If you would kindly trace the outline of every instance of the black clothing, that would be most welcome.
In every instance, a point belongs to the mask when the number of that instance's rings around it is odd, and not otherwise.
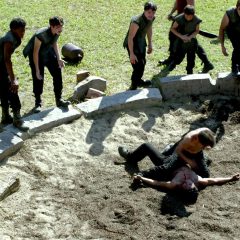
[[[136,163],[140,161],[147,156],[149,157],[155,166],[155,167],[149,169],[140,173],[145,177],[150,178],[157,180],[163,181],[168,180],[172,173],[180,167],[185,165],[185,162],[181,159],[178,156],[174,151],[178,143],[174,144],[174,146],[169,149],[168,153],[163,155],[150,144],[145,142],[144,144],[140,145],[137,149],[130,153],[128,157],[130,162]],[[187,152],[184,153],[185,155],[193,160],[197,161],[198,166],[199,170],[196,173],[202,177],[209,177],[209,171],[205,159],[203,152],[201,152],[194,154]]]
[[[132,17],[130,25],[132,23],[136,23],[139,27],[134,38],[133,39],[133,51],[138,61],[134,64],[132,64],[133,71],[131,76],[132,84],[133,89],[136,88],[141,85],[142,76],[143,76],[146,63],[146,47],[147,45],[146,40],[146,36],[148,31],[152,26],[154,19],[151,21],[147,20],[144,14],[143,14],[136,16]],[[123,47],[128,49],[127,50],[130,57],[130,54],[128,46],[128,40],[129,30],[124,40]]]
[[[229,38],[231,42],[233,47],[232,58],[232,72],[238,72],[238,66],[240,66],[240,40],[239,42],[240,36],[240,16],[239,16],[236,8],[232,8],[228,10],[227,9],[226,13],[229,19],[229,23],[226,30],[228,37]]]
[[[17,47],[21,44],[21,39],[16,36],[10,31],[8,32],[7,32],[5,36],[3,36],[0,40],[0,95],[2,108],[6,109],[7,111],[9,108],[9,102],[13,111],[17,111],[21,109],[21,105],[18,93],[14,93],[10,91],[11,83],[8,77],[8,74],[4,58],[4,44],[9,41],[12,45],[13,51],[14,52]]]
[[[29,56],[29,63],[31,70],[33,81],[33,91],[36,100],[35,105],[37,106],[41,106],[41,95],[43,91],[44,78],[44,67],[47,67],[53,79],[53,82],[55,97],[57,101],[61,98],[63,85],[62,84],[62,73],[59,67],[57,57],[54,49],[53,44],[57,42],[59,35],[53,35],[50,28],[42,28],[37,31],[29,41],[25,48],[24,47],[23,53],[25,57]],[[33,59],[33,54],[35,37],[36,38],[41,41],[41,46],[39,50],[39,66],[40,74],[43,78],[42,80],[37,79],[36,74],[36,70],[35,65]]]

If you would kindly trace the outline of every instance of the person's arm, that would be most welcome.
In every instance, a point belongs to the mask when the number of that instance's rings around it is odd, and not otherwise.
[[[207,186],[220,185],[226,184],[226,183],[235,181],[239,181],[240,175],[239,173],[236,174],[230,177],[226,177],[210,178],[205,178],[199,179],[198,184],[205,187]]]
[[[196,38],[196,36],[199,32],[199,25],[200,24],[196,25],[196,28],[194,32],[190,35],[189,36],[190,39],[195,38]]]
[[[177,9],[177,1],[175,0],[174,3],[174,4],[169,14],[168,15],[168,20],[173,20],[174,16],[173,18],[173,14]]]
[[[63,63],[65,63],[64,60],[61,59],[59,51],[58,43],[56,42],[54,42],[53,47],[57,58],[58,64],[60,68],[64,67],[65,64]]]
[[[129,28],[128,41],[128,47],[130,55],[130,62],[133,64],[135,64],[138,60],[134,53],[133,48],[134,46],[133,39],[135,36],[139,28],[139,26],[135,23],[131,23]]]
[[[184,42],[188,42],[190,41],[189,36],[185,35],[183,35],[177,31],[177,30],[179,26],[179,24],[175,21],[172,26],[170,30],[172,30],[170,31]]]
[[[143,177],[139,175],[135,176],[134,175],[134,179],[136,179],[140,180],[145,183],[151,186],[158,187],[165,190],[172,190],[177,188],[177,185],[176,184],[171,182],[172,181],[165,182],[163,181],[159,181],[148,178]]]
[[[225,14],[222,19],[221,24],[219,30],[219,38],[221,46],[222,52],[224,56],[228,56],[228,53],[226,49],[224,43],[224,39],[225,41],[224,36],[225,30],[229,23],[229,19],[227,15],[228,14]]]
[[[148,29],[147,34],[148,44],[148,48],[147,53],[150,54],[151,54],[153,49],[152,44],[152,26]]]
[[[186,157],[184,153],[185,147],[185,141],[186,141],[184,138],[183,140],[179,142],[178,146],[176,148],[176,150],[175,150],[180,159],[181,159],[192,168],[192,169],[197,170],[198,166],[196,162],[196,161],[189,159],[191,158]]]
[[[36,36],[34,42],[33,57],[33,61],[35,66],[36,74],[37,79],[42,80],[42,77],[40,73],[39,64],[39,51],[42,43],[41,42]]]
[[[17,93],[19,87],[17,79],[15,77],[13,70],[11,58],[13,51],[13,46],[11,42],[5,42],[4,45],[4,60],[9,77],[10,81],[11,81],[11,85],[10,89],[13,93]]]

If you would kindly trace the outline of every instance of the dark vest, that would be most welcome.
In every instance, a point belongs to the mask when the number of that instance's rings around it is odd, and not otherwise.
[[[8,42],[12,43],[13,51],[14,52],[17,47],[21,44],[21,39],[16,36],[10,31],[8,32],[1,38],[0,39],[0,62],[4,61],[4,43]]]
[[[226,13],[229,19],[229,23],[226,30],[228,37],[234,46],[240,46],[240,39],[239,41],[240,35],[240,16],[239,16],[236,8],[232,8],[228,10],[227,9]]]
[[[143,13],[140,15],[132,17],[130,25],[132,23],[133,23],[137,24],[139,27],[133,40],[133,45],[134,43],[133,49],[135,53],[138,53],[145,54],[146,50],[147,43],[146,42],[146,38],[147,32],[152,25],[152,24],[155,19],[155,18],[151,21],[147,20]],[[124,41],[123,45],[125,49],[128,45],[128,37],[129,31],[128,31],[124,40]]]

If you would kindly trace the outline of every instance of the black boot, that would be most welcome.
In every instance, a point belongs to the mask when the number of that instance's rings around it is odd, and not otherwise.
[[[119,148],[118,146],[118,151],[120,156],[124,158],[124,159],[128,161],[129,159],[130,161],[130,152],[124,147],[120,146]]]
[[[41,97],[40,96],[36,96],[35,94],[35,106],[33,110],[34,113],[38,113],[42,111],[42,104]]]
[[[14,110],[13,113],[13,125],[17,128],[22,131],[28,131],[29,129],[28,127],[24,125],[24,123],[21,119],[20,110]]]
[[[13,118],[12,117],[9,113],[9,109],[7,108],[2,108],[2,116],[1,123],[4,124],[11,124],[13,122]]]
[[[214,67],[212,63],[208,62],[207,62],[203,64],[205,65],[204,66],[202,70],[202,73],[207,73],[211,70],[215,68]]]
[[[68,106],[69,104],[70,106],[70,101],[63,100],[62,98],[58,98],[60,99],[56,99],[56,106],[59,107],[67,108]]]

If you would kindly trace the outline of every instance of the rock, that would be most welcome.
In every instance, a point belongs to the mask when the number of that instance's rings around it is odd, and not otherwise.
[[[78,83],[90,76],[90,72],[85,70],[81,70],[79,71],[78,71],[76,75],[77,80],[77,84]]]
[[[18,190],[20,186],[20,182],[19,178],[16,177],[16,176],[12,176],[10,177],[5,181],[1,181],[0,184],[0,201],[1,201],[8,196],[17,191],[18,191]]]
[[[91,99],[100,97],[105,96],[105,93],[96,89],[92,88],[89,88],[87,93],[86,98],[87,98]]]

